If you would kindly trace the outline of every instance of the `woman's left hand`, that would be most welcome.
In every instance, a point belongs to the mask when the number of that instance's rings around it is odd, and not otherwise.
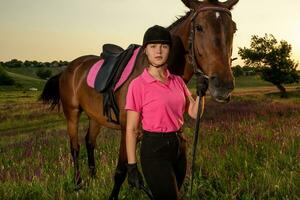
[[[204,74],[196,73],[195,72],[196,78],[196,92],[198,96],[201,96],[199,97],[205,96],[207,89],[208,89],[209,81],[208,77],[203,75]]]
[[[143,185],[144,185],[142,176],[138,169],[137,164],[135,163],[133,164],[127,164],[128,176],[128,182],[130,186],[135,187],[140,189]]]

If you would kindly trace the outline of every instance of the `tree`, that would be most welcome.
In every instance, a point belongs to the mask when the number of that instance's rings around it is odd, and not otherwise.
[[[284,88],[283,84],[289,84],[299,82],[300,77],[297,73],[296,69],[298,64],[293,60],[292,61],[291,56],[292,46],[283,40],[278,42],[272,34],[265,34],[265,37],[259,37],[256,35],[252,36],[251,41],[250,48],[239,48],[238,53],[245,62],[248,65],[260,68],[260,74],[262,79],[269,82],[273,84],[281,91],[282,97],[287,97],[285,86]]]
[[[50,77],[51,77],[52,73],[52,71],[48,69],[40,68],[40,69],[36,71],[36,75],[40,78],[42,79],[46,79]]]
[[[15,83],[15,82],[8,74],[3,68],[0,64],[0,85],[14,85]]]
[[[24,65],[26,67],[31,67],[32,65],[31,61],[25,60]]]
[[[237,66],[232,67],[232,71],[234,76],[237,77],[244,75],[243,74],[243,70],[241,66],[239,65],[235,65]]]

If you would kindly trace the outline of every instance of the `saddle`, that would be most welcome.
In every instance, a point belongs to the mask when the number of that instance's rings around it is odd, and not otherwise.
[[[105,60],[101,68],[98,72],[95,81],[95,89],[99,92],[104,92],[109,86],[112,82],[115,76],[115,73],[118,71],[119,65],[116,63],[122,61],[121,55],[125,56],[124,51],[124,49],[116,45],[112,44],[104,44],[102,48],[103,48],[103,50],[100,56],[100,57]]]
[[[119,124],[119,109],[114,94],[115,90],[114,89],[117,83],[121,76],[123,71],[133,54],[134,50],[141,46],[132,44],[125,50],[118,46],[113,44],[103,44],[103,51],[100,56],[104,61],[101,67],[96,76],[94,88],[99,92],[103,94],[103,115],[106,116],[108,121],[114,123]],[[117,120],[113,120],[111,116],[111,109],[115,115]]]

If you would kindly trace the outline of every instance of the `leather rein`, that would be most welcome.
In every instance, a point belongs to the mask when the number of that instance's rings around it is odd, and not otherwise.
[[[194,73],[199,73],[200,76],[205,76],[203,77],[210,78],[206,75],[205,75],[203,71],[198,68],[195,59],[194,38],[195,40],[195,19],[197,15],[201,12],[209,10],[219,11],[227,13],[231,18],[231,13],[228,9],[221,7],[203,7],[192,13],[191,22],[191,26],[189,38],[188,42],[189,46],[189,54],[191,63],[193,67]],[[201,102],[199,99],[198,109],[195,126],[193,142],[192,151],[191,175],[190,184],[190,192],[189,199],[193,199],[192,192],[193,194],[193,183],[195,167],[196,153],[197,146],[199,134],[200,120],[201,106]],[[199,97],[202,98],[202,97],[203,96]]]

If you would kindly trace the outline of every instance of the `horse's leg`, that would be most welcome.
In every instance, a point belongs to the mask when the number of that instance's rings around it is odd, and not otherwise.
[[[124,127],[122,128],[121,129],[121,142],[119,152],[119,157],[117,166],[114,177],[114,186],[109,199],[112,200],[117,200],[118,198],[118,196],[121,186],[125,179],[127,174],[127,170],[126,165],[127,161],[126,146],[126,137],[125,132],[126,134],[125,127]]]
[[[80,146],[78,142],[78,125],[80,113],[79,109],[78,108],[70,109],[72,108],[68,109],[64,109],[65,115],[67,119],[67,128],[70,139],[70,143],[71,153],[73,159],[74,169],[74,181],[76,186],[79,186],[82,181],[80,174],[79,167],[79,162],[78,162]]]
[[[89,127],[86,137],[85,135],[86,149],[87,147],[88,160],[89,170],[90,176],[94,178],[96,176],[96,172],[94,154],[94,150],[96,143],[97,136],[101,127],[100,124],[95,121],[91,119],[90,118]]]

